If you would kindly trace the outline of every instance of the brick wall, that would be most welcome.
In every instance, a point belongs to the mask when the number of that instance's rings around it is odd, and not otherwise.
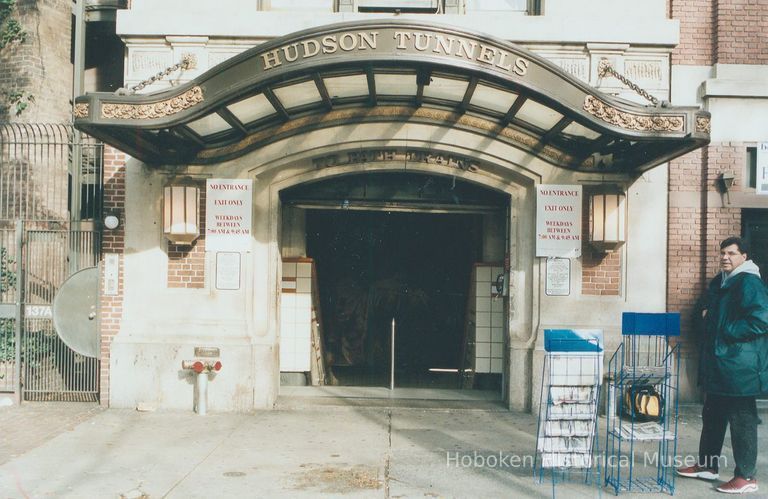
[[[746,158],[746,144],[731,142],[712,144],[706,148],[695,151],[670,162],[670,208],[668,214],[668,268],[667,307],[669,311],[679,311],[681,315],[681,328],[684,339],[693,332],[695,306],[708,282],[718,271],[719,242],[727,237],[741,234],[741,209],[724,206],[718,182],[721,173],[727,171],[735,173],[737,178],[730,192],[740,191],[741,176]],[[676,196],[696,202],[681,205],[673,200]]]
[[[672,200],[668,209],[667,286],[667,307],[669,311],[679,311],[681,315],[681,327],[684,335],[691,330],[694,307],[705,284],[706,276],[703,264],[706,258],[703,240],[706,230],[705,223],[706,201],[701,192],[706,192],[706,169],[707,153],[706,149],[699,149],[670,162],[669,173],[669,186],[670,196],[687,195],[689,199],[695,200],[694,206],[680,206]]]
[[[701,241],[704,231],[705,209],[686,207],[682,208],[670,207],[668,214],[668,248],[667,305],[668,311],[681,312],[681,329],[685,332],[691,329],[694,307],[706,283],[706,273],[703,263],[706,259],[706,249]]]
[[[34,97],[34,102],[18,117],[11,113],[8,120],[22,122],[66,122],[71,120],[72,75],[71,52],[71,20],[72,4],[71,0],[17,0],[18,17],[28,37],[24,43],[8,45],[0,55],[0,89],[7,91],[22,90]]]
[[[126,157],[124,153],[105,145],[104,156],[104,211],[117,214],[121,221],[117,229],[104,232],[102,246],[103,254],[113,253],[118,255],[119,269],[119,283],[117,295],[113,296],[106,296],[102,290],[100,301],[101,360],[100,385],[100,400],[102,405],[109,405],[109,384],[110,350],[111,342],[115,335],[119,332],[122,319],[123,305],[124,264],[123,260],[125,244],[124,237],[125,170]],[[102,288],[104,280],[102,264],[102,273],[100,281]]]
[[[710,65],[715,63],[734,64],[768,64],[768,15],[766,11],[768,6],[764,0],[669,0],[668,4],[671,17],[680,21],[680,43],[672,53],[672,63],[682,65]]]
[[[716,37],[714,47],[715,52],[714,57],[717,62],[727,64],[768,64],[768,9],[768,3],[764,0],[718,0],[716,14]]]
[[[582,226],[582,295],[601,295],[616,296],[620,294],[621,284],[621,268],[622,264],[621,249],[609,253],[605,253],[594,248],[589,243],[589,228],[591,223],[589,209],[589,194],[585,192],[582,210],[583,217]]]
[[[680,21],[680,43],[674,50],[672,54],[672,63],[688,65],[711,65],[714,61],[714,52],[715,10],[713,6],[715,0],[670,0],[670,11],[671,17]]]
[[[169,288],[203,288],[205,284],[205,218],[206,192],[205,185],[200,185],[200,236],[190,245],[179,245],[168,242],[168,267],[167,284]]]
[[[741,233],[741,209],[729,207],[728,197],[719,192],[718,178],[722,172],[733,172],[737,178],[731,192],[739,192],[745,161],[745,143],[714,143],[707,147],[670,162],[669,177],[668,249],[667,310],[680,312],[684,356],[695,364],[698,348],[696,305],[708,283],[718,270],[719,243],[724,238]],[[680,21],[680,43],[672,53],[672,64],[677,65],[746,64],[768,64],[768,3],[764,0],[667,0],[670,16]]]
[[[741,208],[726,207],[718,204],[714,206],[708,206],[706,214],[706,228],[705,247],[708,251],[705,266],[708,279],[714,276],[719,268],[719,243],[724,239],[731,236],[737,236],[741,234]],[[732,172],[736,176],[734,184],[728,191],[733,192],[739,192],[742,188],[744,181],[742,177],[746,158],[746,144],[739,142],[723,142],[710,144],[706,151],[707,162],[706,169],[706,180],[708,192],[718,192],[719,186],[718,181],[722,172]]]
[[[669,173],[669,190],[683,192],[699,192],[705,187],[704,166],[706,161],[704,157],[706,149],[697,149],[670,162]]]
[[[582,267],[582,294],[587,295],[611,295],[615,296],[620,294],[621,280],[621,249],[610,253],[603,253],[596,250],[587,244],[583,250]]]

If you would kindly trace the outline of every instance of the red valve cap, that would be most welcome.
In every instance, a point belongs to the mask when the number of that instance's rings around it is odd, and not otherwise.
[[[200,361],[196,361],[193,365],[193,370],[198,374],[203,372],[204,368],[204,364]]]
[[[219,361],[215,361],[217,362],[213,365],[213,369],[216,371],[220,371],[222,367],[222,363]]]

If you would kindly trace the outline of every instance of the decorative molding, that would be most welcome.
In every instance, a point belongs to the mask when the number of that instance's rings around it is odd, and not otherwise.
[[[114,104],[106,103],[102,104],[101,113],[101,118],[126,120],[147,119],[153,119],[167,117],[182,111],[204,101],[202,88],[197,86],[176,97],[155,103],[151,104]]]
[[[711,117],[696,117],[696,132],[711,133]]]
[[[75,103],[73,114],[75,118],[87,118],[89,114],[89,103]]]
[[[685,117],[681,115],[650,115],[644,116],[621,111],[611,106],[604,103],[593,96],[587,95],[584,102],[583,109],[588,113],[608,123],[625,129],[637,131],[672,132],[685,132]]]
[[[650,80],[659,82],[663,82],[662,62],[658,60],[624,60],[624,72],[627,77],[631,79],[635,79]]]
[[[548,57],[549,61],[555,64],[564,71],[586,82],[589,80],[588,75],[587,61],[585,58],[567,57]]]
[[[164,48],[148,50],[131,49],[129,53],[129,68],[128,75],[129,79],[136,78],[142,79],[147,75],[163,71],[168,66],[173,64],[173,54],[170,48]]]

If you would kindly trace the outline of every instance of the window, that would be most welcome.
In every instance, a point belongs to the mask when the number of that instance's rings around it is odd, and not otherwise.
[[[415,13],[437,13],[442,12],[442,0],[357,0],[357,4],[359,12],[392,12]]]
[[[530,0],[472,0],[467,2],[467,11],[491,11],[508,12],[510,11],[525,12],[529,9]]]
[[[748,186],[752,188],[756,188],[757,168],[757,147],[747,147],[746,162],[747,170]]]
[[[533,15],[541,15],[541,0],[335,0],[338,12],[391,13],[456,14],[468,14],[482,12],[509,12]]]

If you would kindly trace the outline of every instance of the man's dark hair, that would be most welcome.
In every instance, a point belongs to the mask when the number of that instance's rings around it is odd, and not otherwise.
[[[720,245],[720,249],[723,249],[728,246],[733,245],[737,245],[738,249],[741,254],[748,254],[749,250],[748,243],[741,238],[733,236],[735,237],[729,237],[722,241]]]

